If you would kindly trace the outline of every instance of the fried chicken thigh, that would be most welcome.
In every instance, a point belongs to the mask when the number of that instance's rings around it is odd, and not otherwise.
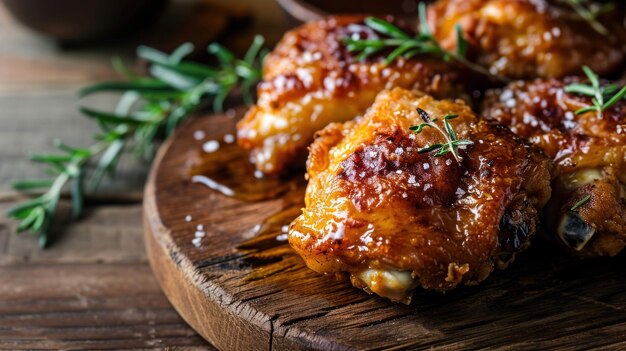
[[[515,79],[552,78],[559,78],[580,72],[583,65],[589,66],[600,75],[610,74],[623,64],[626,51],[626,33],[623,20],[623,9],[617,8],[601,16],[598,20],[608,33],[604,34],[599,33],[564,1],[528,0],[439,0],[429,7],[429,21],[436,37],[444,48],[451,49],[456,48],[456,23],[461,25],[464,38],[468,41],[473,60],[489,69],[491,73]]]
[[[546,212],[546,218],[551,233],[556,233],[561,242],[573,251],[582,255],[615,255],[626,246],[626,101],[622,99],[613,106],[603,111],[601,117],[595,110],[575,116],[574,111],[592,104],[591,98],[572,93],[565,93],[564,88],[569,82],[557,80],[538,80],[533,82],[516,82],[503,89],[489,92],[482,113],[483,117],[510,127],[512,131],[539,146],[555,161],[557,177],[553,185],[554,193]],[[580,206],[574,206],[581,200]]]
[[[372,103],[377,93],[383,89],[398,86],[422,91],[437,97],[461,97],[466,95],[457,72],[446,64],[436,60],[399,58],[389,65],[384,64],[384,52],[361,62],[346,50],[343,38],[377,38],[376,33],[363,24],[364,16],[343,16],[330,18],[308,23],[287,33],[265,60],[263,81],[258,88],[258,100],[238,126],[238,143],[251,151],[251,160],[259,170],[267,174],[276,174],[294,165],[303,165],[306,158],[306,150],[312,141],[315,133],[330,123],[347,121],[363,113]]]
[[[430,96],[396,88],[381,92],[363,118],[343,124],[335,123],[321,131],[311,147],[307,167],[309,181],[303,212],[289,227],[289,243],[304,259],[309,268],[322,273],[349,275],[353,285],[392,300],[408,303],[414,288],[420,286],[426,289],[447,290],[462,284],[472,284],[484,280],[496,266],[503,268],[512,261],[516,253],[524,249],[537,228],[538,212],[550,196],[549,161],[540,151],[522,141],[505,128],[478,119],[467,105],[459,100],[437,100]],[[464,140],[458,147],[458,161],[453,152],[424,151],[424,147],[444,143],[444,115],[459,115],[455,118],[447,120],[456,140]],[[424,114],[439,128],[425,127],[417,134],[408,129],[425,121]]]

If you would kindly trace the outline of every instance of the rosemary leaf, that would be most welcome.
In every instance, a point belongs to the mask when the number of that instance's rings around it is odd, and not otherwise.
[[[602,104],[602,109],[606,109],[614,105],[615,104],[626,95],[626,86],[624,86],[621,90],[612,97],[603,105]]]
[[[11,182],[11,187],[17,190],[27,190],[45,188],[52,186],[53,180],[51,179],[32,179],[30,180],[23,180],[15,181]]]
[[[388,55],[385,60],[385,64],[387,65],[394,61],[396,58],[404,54],[410,49],[414,47],[413,43],[408,42],[399,46]]]
[[[136,80],[134,81],[122,81],[104,82],[96,84],[80,89],[78,93],[79,97],[83,97],[95,93],[105,91],[111,91],[113,92],[118,91],[122,92],[129,91],[154,92],[159,92],[171,90],[171,86],[162,81],[156,80]]]
[[[590,200],[591,196],[589,194],[585,196],[573,205],[570,209],[571,211],[575,211],[577,210],[586,203]]]
[[[428,25],[427,12],[426,5],[424,2],[420,2],[418,5],[419,28],[419,30],[420,34],[424,36],[425,38],[429,38],[432,34]]]
[[[215,55],[222,64],[228,64],[232,63],[235,59],[235,55],[232,52],[221,45],[217,43],[214,43],[208,46],[208,52]]]
[[[186,56],[190,54],[194,51],[194,45],[188,42],[181,45],[177,48],[169,55],[168,60],[170,62],[176,64],[180,63]]]
[[[461,57],[465,57],[467,52],[468,46],[468,42],[464,39],[462,31],[462,28],[460,24],[456,24],[455,28],[457,41],[457,50],[456,52],[457,56]]]
[[[434,150],[442,148],[443,145],[444,147],[444,144],[436,143],[438,144],[435,144],[418,149],[418,153],[427,153]]]
[[[120,124],[120,123],[140,125],[144,123],[156,122],[157,120],[149,116],[145,116],[137,114],[133,115],[120,116],[115,114],[99,111],[94,110],[86,107],[80,107],[80,112],[89,117],[97,119],[103,122],[109,123]]]
[[[595,93],[594,88],[589,86],[585,84],[575,83],[565,86],[564,91],[570,93],[574,93],[583,95],[587,95],[594,96]]]
[[[254,66],[256,64],[255,60],[259,57],[262,61],[265,55],[262,53],[264,41],[263,37],[257,34],[254,38],[252,43],[247,51],[244,56],[244,61],[250,65],[250,66]]]
[[[421,132],[423,128],[428,127],[432,127],[432,125],[428,123],[422,123],[422,124],[415,126],[410,126],[412,127],[408,128],[416,133],[420,133]]]
[[[456,141],[457,139],[456,133],[448,121],[457,117],[459,116],[457,115],[446,115],[444,118],[444,126],[446,131],[450,137],[452,141]]]
[[[106,151],[102,154],[92,175],[90,181],[90,189],[93,190],[97,189],[97,188],[105,174],[108,172],[113,175],[116,163],[119,158],[120,157],[125,145],[125,141],[123,139],[119,139],[114,141],[107,147]]]
[[[399,28],[392,24],[382,19],[371,17],[365,18],[365,24],[373,30],[386,35],[393,38],[402,39],[408,39],[411,37]]]
[[[57,164],[60,162],[66,162],[71,160],[72,156],[70,155],[66,155],[46,154],[31,154],[29,157],[30,160],[36,162],[48,163]]]
[[[196,77],[182,73],[180,71],[164,65],[154,64],[150,69],[150,74],[155,77],[166,83],[176,89],[183,90],[187,90],[191,89],[195,86],[200,83],[200,79]]]
[[[84,174],[84,170],[81,166],[76,174],[72,177],[71,182],[71,192],[72,214],[72,218],[77,219],[81,216],[82,212],[83,204]]]

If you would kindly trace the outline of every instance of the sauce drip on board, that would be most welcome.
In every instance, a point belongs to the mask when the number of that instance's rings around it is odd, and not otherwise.
[[[255,167],[249,160],[249,153],[238,145],[235,140],[236,130],[236,124],[244,110],[238,111],[234,111],[223,116],[214,116],[216,126],[221,126],[220,130],[215,131],[205,130],[197,130],[193,136],[198,142],[198,146],[190,157],[190,162],[188,170],[189,178],[200,186],[204,185],[227,196],[248,202],[253,202],[274,199],[293,189],[306,186],[302,170],[296,170],[280,177],[265,176],[255,171]]]
[[[245,278],[248,280],[257,280],[262,278],[278,269],[290,269],[296,267],[296,262],[301,262],[299,258],[288,244],[287,238],[287,234],[290,223],[301,214],[301,208],[304,207],[304,187],[299,187],[285,195],[282,209],[264,220],[261,224],[256,225],[253,229],[253,236],[249,239],[239,244],[236,248],[246,253],[242,260],[255,270]]]
[[[285,245],[287,244],[287,234],[289,225],[295,218],[301,214],[301,210],[304,205],[304,188],[298,188],[285,195],[283,209],[264,220],[263,223],[257,225],[253,230],[255,235],[250,239],[238,245],[236,249],[245,250],[251,250],[262,251]]]
[[[227,196],[236,198],[243,201],[252,202],[273,199],[304,184],[304,180],[302,174],[295,172],[282,177],[267,177],[256,174],[254,167],[248,160],[248,153],[236,144],[221,142],[218,150],[209,153],[199,150],[198,156],[190,168],[190,177],[193,182],[202,184]]]
[[[270,216],[252,228],[253,237],[238,245],[237,249],[250,252],[246,263],[256,266],[280,261],[283,255],[292,252],[287,244],[287,231],[290,224],[300,213],[304,205],[304,193],[306,182],[302,173],[296,170],[281,177],[263,176],[257,173],[253,164],[248,161],[249,153],[236,144],[233,137],[237,118],[226,118],[228,122],[226,128],[216,133],[201,131],[194,132],[194,139],[198,141],[198,147],[193,152],[187,173],[191,181],[200,187],[205,186],[225,196],[232,197],[245,202],[256,202],[270,200],[283,196],[282,210]]]

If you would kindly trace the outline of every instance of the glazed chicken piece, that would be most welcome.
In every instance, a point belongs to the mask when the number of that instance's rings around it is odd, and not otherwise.
[[[355,286],[395,301],[410,303],[412,289],[420,286],[426,289],[447,290],[462,284],[473,284],[485,280],[495,266],[503,268],[512,261],[516,253],[526,248],[537,227],[538,213],[550,196],[549,161],[540,151],[522,141],[505,128],[478,119],[462,100],[439,100],[399,88],[381,92],[363,118],[343,124],[335,123],[323,130],[313,144],[307,164],[309,181],[303,212],[289,227],[289,243],[313,271],[330,274],[347,273]],[[444,135],[457,140],[458,161],[450,150],[442,155],[437,149],[426,153],[422,148],[445,142]],[[409,129],[430,119],[439,128],[425,127],[417,134]],[[456,138],[445,132],[444,115],[459,115],[448,122]]]
[[[516,82],[501,90],[495,90],[488,93],[482,113],[483,117],[510,127],[512,131],[542,148],[554,161],[556,167],[553,197],[550,201],[545,214],[550,233],[573,252],[586,256],[599,255],[614,256],[626,246],[626,103],[623,99],[613,106],[603,111],[601,117],[595,110],[575,116],[574,111],[592,104],[591,98],[564,91],[564,87],[573,81],[539,80],[533,82]]]
[[[428,19],[436,37],[443,47],[451,50],[456,47],[456,23],[461,25],[464,38],[469,42],[469,54],[473,60],[489,69],[491,73],[515,79],[552,78],[561,78],[567,75],[579,74],[583,65],[589,66],[601,76],[612,73],[623,64],[626,51],[626,31],[624,27],[624,15],[622,7],[616,7],[598,19],[608,34],[602,34],[594,29],[591,25],[572,10],[565,0],[439,0],[429,7]]]
[[[348,37],[366,39],[378,38],[376,33],[363,24],[364,16],[345,16],[328,18],[306,24],[287,33],[265,60],[263,81],[258,88],[258,100],[237,127],[239,144],[245,148],[251,150],[251,160],[259,170],[267,174],[277,174],[290,167],[304,165],[307,148],[313,140],[314,133],[331,123],[347,121],[363,113],[372,103],[377,93],[383,89],[396,86],[419,90],[438,97],[461,97],[467,95],[459,79],[460,74],[439,60],[422,58],[408,60],[400,58],[388,65],[384,64],[385,51],[362,62],[346,50],[343,39]],[[472,79],[464,74],[466,80]]]

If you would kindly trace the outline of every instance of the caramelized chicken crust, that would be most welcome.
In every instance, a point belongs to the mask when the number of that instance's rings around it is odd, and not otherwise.
[[[506,125],[514,132],[542,148],[548,156],[554,160],[557,176],[554,186],[554,193],[545,215],[552,233],[573,251],[583,255],[615,255],[626,246],[626,101],[622,100],[602,112],[602,116],[594,111],[575,116],[574,111],[592,104],[591,98],[564,91],[564,87],[575,80],[537,80],[533,82],[516,82],[503,89],[494,90],[487,93],[482,114],[484,118]],[[573,205],[589,196],[589,200],[573,211]]]
[[[381,92],[363,118],[344,124],[334,123],[322,131],[311,147],[307,167],[309,180],[303,212],[289,227],[289,243],[304,259],[309,268],[322,273],[348,272],[354,285],[392,300],[408,303],[413,289],[418,286],[428,289],[444,290],[484,280],[496,265],[503,269],[528,244],[537,227],[538,210],[548,201],[550,193],[549,161],[540,151],[522,141],[505,128],[478,119],[463,101],[440,100],[399,88]],[[433,128],[425,128],[417,135],[408,129],[423,122],[415,111],[419,107],[437,119],[436,124],[442,128],[444,114],[458,114],[457,118],[448,120],[459,139],[467,139],[474,143],[458,150],[462,160],[458,163],[450,152],[437,158],[434,152],[417,152],[420,148],[444,141],[442,134]]]
[[[609,30],[607,35],[600,34],[562,1],[530,0],[439,0],[429,7],[429,21],[436,37],[444,48],[451,49],[456,48],[456,24],[461,25],[464,38],[468,41],[473,60],[489,69],[491,73],[515,79],[552,78],[559,78],[580,72],[583,65],[589,65],[597,74],[604,75],[614,72],[623,63],[626,50],[626,33],[623,20],[623,9],[617,8],[598,19]]]
[[[363,24],[364,16],[343,16],[330,18],[308,23],[287,33],[265,60],[263,81],[258,88],[258,100],[237,127],[239,144],[245,148],[251,150],[251,160],[259,170],[267,174],[276,174],[291,166],[302,166],[306,157],[306,149],[312,141],[315,133],[330,123],[347,121],[363,113],[372,103],[377,93],[383,89],[397,86],[419,90],[438,97],[463,97],[465,91],[460,83],[459,74],[443,62],[427,59],[415,59],[407,60],[400,58],[388,65],[384,65],[384,52],[365,61],[359,61],[347,51],[342,40],[347,37],[377,38],[377,34]],[[465,80],[472,80],[465,75]]]

